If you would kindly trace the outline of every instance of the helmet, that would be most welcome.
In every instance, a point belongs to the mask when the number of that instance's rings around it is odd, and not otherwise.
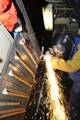
[[[65,49],[64,45],[60,44],[55,45],[53,46],[53,50],[57,56],[62,56],[64,54],[65,50]]]

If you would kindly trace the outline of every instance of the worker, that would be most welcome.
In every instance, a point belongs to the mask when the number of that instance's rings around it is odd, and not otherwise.
[[[59,70],[69,73],[70,78],[73,80],[73,84],[70,94],[69,102],[70,112],[71,120],[80,120],[80,35],[77,35],[72,41],[72,48],[70,56],[68,60],[66,61],[62,58],[54,57],[54,55],[51,59],[51,62],[54,70]],[[59,52],[58,50],[55,51]]]
[[[17,22],[17,12],[13,3],[12,0],[0,0],[0,24],[2,24],[6,27],[9,32],[12,32],[14,27]]]

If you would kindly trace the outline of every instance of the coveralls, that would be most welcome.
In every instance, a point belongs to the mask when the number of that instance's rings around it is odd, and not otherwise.
[[[17,22],[17,12],[13,3],[12,0],[0,0],[0,23],[4,25],[7,29],[8,31],[12,32],[12,31],[14,27]]]
[[[70,95],[69,104],[70,108],[70,112],[71,120],[80,120],[80,36],[76,36],[73,40],[72,49],[71,54],[69,60],[65,61],[64,59],[56,58],[57,57],[52,57],[52,65],[54,69],[56,69],[66,72],[68,72],[70,77],[73,81],[73,84],[72,89]]]

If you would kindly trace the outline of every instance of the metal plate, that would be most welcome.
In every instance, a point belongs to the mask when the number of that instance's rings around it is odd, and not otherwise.
[[[3,25],[0,25],[0,76],[2,72],[6,62],[9,55],[10,51],[11,48],[13,43],[13,39],[12,38],[8,32],[4,27]]]

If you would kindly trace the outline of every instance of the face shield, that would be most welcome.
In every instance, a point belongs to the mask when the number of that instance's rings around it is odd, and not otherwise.
[[[58,44],[53,46],[53,50],[56,56],[58,57],[62,57],[65,51],[65,47],[61,44]]]

